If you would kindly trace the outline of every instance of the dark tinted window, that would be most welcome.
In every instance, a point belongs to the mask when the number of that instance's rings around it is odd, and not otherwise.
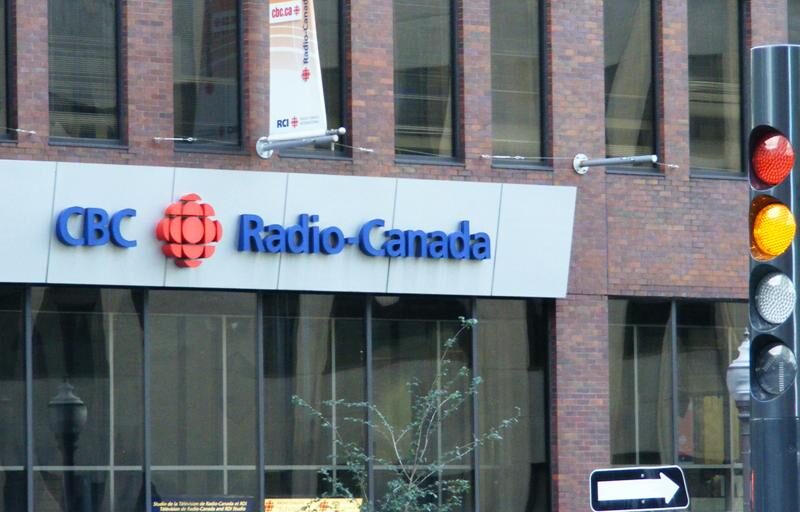
[[[50,135],[56,137],[111,140],[120,138],[119,119],[117,29],[118,8],[116,0],[50,0],[48,4],[49,36],[49,79]]]
[[[395,135],[396,154],[441,157],[454,156],[454,114],[457,109],[453,99],[452,11],[450,0],[396,0],[394,4],[395,20],[394,55],[395,77]]]
[[[0,292],[0,440],[0,512],[12,512],[26,510],[25,431],[25,348],[23,332],[22,302],[23,298],[22,289],[2,288]]]
[[[112,500],[120,510],[141,510],[140,493],[142,483],[144,423],[143,388],[143,325],[141,293],[135,291],[53,287],[32,289],[33,334],[33,380],[34,490],[35,510],[112,510]]]
[[[689,78],[690,121],[690,160],[692,168],[735,173],[741,173],[741,115],[740,90],[741,86],[740,67],[741,54],[739,4],[737,0],[689,0],[688,5]]]
[[[652,44],[652,27],[651,0],[605,0],[604,5],[604,23],[606,131],[606,153],[611,157],[652,154],[654,150]]]
[[[234,146],[240,145],[241,135],[239,67],[239,25],[238,0],[173,0],[173,24],[175,136],[179,138],[194,138],[197,144],[220,144]]]
[[[540,59],[539,0],[492,0],[491,18],[493,154],[503,156],[539,157],[542,153]]]

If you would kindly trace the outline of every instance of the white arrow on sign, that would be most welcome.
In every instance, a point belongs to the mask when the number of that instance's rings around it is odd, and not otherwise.
[[[666,476],[663,472],[659,472],[659,479],[642,479],[611,481],[601,481],[597,483],[598,489],[598,501],[635,500],[663,498],[669,504],[677,492],[681,488],[673,480]]]

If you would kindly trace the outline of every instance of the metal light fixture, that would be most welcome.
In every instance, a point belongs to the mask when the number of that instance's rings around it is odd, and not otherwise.
[[[75,466],[75,454],[77,447],[77,440],[87,420],[87,406],[80,398],[73,393],[73,386],[69,384],[65,378],[59,386],[57,395],[48,402],[49,425],[55,436],[62,454],[64,466],[68,468]],[[81,477],[71,470],[63,471],[63,511],[83,510],[80,505],[81,497],[79,481]]]
[[[744,511],[748,512],[750,505],[750,444],[750,428],[749,424],[750,414],[750,346],[749,331],[745,329],[742,341],[738,348],[738,357],[731,362],[727,369],[726,376],[726,382],[728,390],[736,405],[740,424],[740,447],[743,467],[744,491]]]
[[[86,423],[88,413],[86,404],[77,396],[73,393],[74,387],[64,380],[59,386],[57,395],[48,402],[49,424],[51,430],[57,438],[65,457],[66,465],[72,465],[70,462],[73,457],[79,435]]]

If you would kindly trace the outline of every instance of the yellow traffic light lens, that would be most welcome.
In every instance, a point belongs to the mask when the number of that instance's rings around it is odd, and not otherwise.
[[[790,209],[785,205],[773,202],[758,210],[755,214],[752,225],[752,249],[754,257],[762,260],[771,259],[780,255],[788,249],[794,238],[796,227],[795,219]]]

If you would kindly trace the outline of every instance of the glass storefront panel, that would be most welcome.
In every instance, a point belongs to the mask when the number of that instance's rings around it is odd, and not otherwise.
[[[0,512],[14,512],[25,510],[27,491],[25,468],[26,463],[25,448],[25,347],[23,328],[23,294],[21,288],[0,288]]]
[[[488,443],[480,449],[481,510],[498,510],[543,512],[549,510],[549,474],[547,432],[548,428],[547,397],[547,355],[549,335],[547,302],[543,301],[481,299],[477,301],[478,374],[483,380],[479,392],[479,427],[481,433],[499,425],[503,420],[517,415],[515,409],[519,408],[519,422],[502,435],[503,441]]]
[[[611,451],[613,464],[665,464],[673,461],[672,348],[670,323],[671,313],[671,303],[667,301],[651,302],[612,300],[609,304],[609,355],[611,430]]]
[[[375,418],[375,452],[381,471],[376,476],[376,498],[380,499],[381,479],[390,480],[394,472],[401,471],[396,453],[400,453],[405,464],[417,465],[421,471],[433,471],[432,482],[438,482],[443,473],[431,469],[430,464],[443,464],[446,472],[465,466],[471,471],[472,457],[453,458],[452,451],[472,440],[472,400],[467,394],[462,402],[450,393],[457,391],[463,393],[470,385],[472,354],[472,332],[463,330],[449,349],[446,342],[460,330],[459,317],[470,318],[470,302],[464,299],[383,296],[373,299],[373,343],[374,405],[386,419]],[[438,399],[449,400],[449,404],[426,408],[420,398],[441,391],[446,392]],[[409,435],[403,437],[399,433],[417,423]],[[463,376],[457,376],[462,369],[467,370]]]
[[[90,288],[53,288],[32,288],[33,338],[33,393],[35,473],[34,499],[38,510],[95,511],[111,510],[112,503],[133,510],[141,493],[141,478],[115,478],[119,471],[141,475],[143,458],[142,351],[142,299],[139,291]]]
[[[736,408],[729,394],[726,383],[727,368],[736,356],[748,321],[747,303],[740,302],[706,301],[657,301],[611,300],[609,304],[609,342],[612,463],[623,465],[660,464],[679,464],[684,469],[694,511],[725,511],[742,510],[744,493],[741,469],[739,425]],[[649,448],[655,441],[658,451],[654,452]]]
[[[365,365],[364,298],[356,296],[302,294],[266,295],[264,303],[265,449],[266,472],[265,477],[267,497],[313,497],[332,490],[330,484],[324,482],[318,470],[324,467],[334,469],[342,463],[337,459],[332,430],[324,428],[319,420],[307,409],[292,403],[292,396],[300,398],[331,421],[344,440],[363,445],[365,437],[363,425],[345,419],[360,414],[363,410],[332,404],[337,400],[352,403],[363,402],[365,389]]]
[[[747,303],[715,302],[685,302],[677,304],[678,396],[678,461],[687,470],[687,480],[693,483],[692,492],[693,510],[732,510],[732,505],[736,500],[741,505],[741,486],[734,477],[735,463],[741,463],[737,413],[727,389],[726,376],[728,366],[738,354],[737,350],[748,322]]]
[[[150,295],[151,394],[153,474],[153,495],[159,497],[192,494],[198,495],[231,494],[231,473],[245,471],[255,472],[256,450],[256,366],[255,362],[256,294],[245,293],[168,291],[152,291]],[[246,494],[257,495],[257,489],[253,488]]]
[[[371,486],[379,493],[398,470],[393,448],[409,449],[409,442],[389,443],[378,421],[373,428],[376,459],[372,480],[360,481],[344,459],[345,450],[334,442],[333,432],[291,399],[295,394],[330,419],[343,441],[366,448],[365,407],[368,371],[371,364],[374,404],[392,426],[407,426],[423,401],[408,386],[424,391],[457,391],[459,395],[438,395],[440,401],[450,401],[431,424],[427,450],[415,464],[422,470],[433,470],[427,482],[440,495],[456,480],[469,485],[458,510],[474,510],[478,485],[483,491],[483,509],[546,510],[549,491],[546,389],[548,301],[480,300],[484,340],[477,355],[472,352],[480,331],[460,331],[460,318],[472,316],[472,299],[383,296],[350,295],[283,293],[258,294],[239,292],[104,289],[100,288],[36,287],[30,292],[33,408],[33,487],[26,488],[25,289],[0,290],[0,428],[5,442],[0,447],[0,512],[24,512],[30,498],[37,512],[113,512],[149,510],[148,491],[154,500],[185,499],[190,501],[217,496],[257,497],[263,481],[266,498],[317,498],[336,490],[320,470],[325,469],[357,497]],[[512,404],[521,410],[520,422],[500,445],[487,446],[480,473],[475,471],[473,455],[455,457],[452,450],[472,443],[474,420],[483,428],[514,415]],[[465,392],[471,383],[473,356],[486,360],[480,366],[486,380],[481,392],[510,400],[481,401],[480,415],[473,415],[473,396]],[[264,439],[257,439],[258,384],[259,364],[263,364]],[[266,457],[263,471],[256,468],[261,449]],[[152,463],[144,467],[146,452]]]
[[[461,506],[455,506],[453,510],[460,512],[472,512],[474,508],[474,492],[471,466],[447,470],[425,482],[420,487],[430,492],[421,502],[422,506],[436,503],[440,504],[450,496],[447,490],[448,481],[453,480],[466,481],[470,487],[468,491],[461,496]],[[376,490],[376,496],[386,496],[389,489],[389,482],[396,476],[393,471],[376,468],[374,479]],[[378,510],[381,510],[381,503],[379,498],[377,502]],[[392,511],[398,508],[390,506],[385,508]],[[414,510],[423,510],[419,508]]]
[[[705,512],[736,511],[743,510],[743,492],[741,478],[741,472],[737,471],[735,481],[730,468],[697,468],[693,467],[684,469],[687,487],[691,494],[691,512]]]

